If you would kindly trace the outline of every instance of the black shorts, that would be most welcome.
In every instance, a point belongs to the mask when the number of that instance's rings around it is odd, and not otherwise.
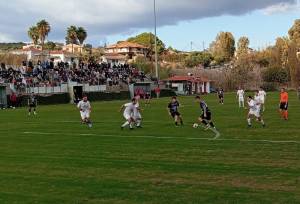
[[[175,117],[176,116],[180,116],[181,114],[177,111],[175,112],[171,112],[171,115],[174,119]]]
[[[32,108],[36,108],[36,104],[29,104],[29,107]]]
[[[280,109],[283,110],[288,110],[288,103],[280,103]]]
[[[207,112],[206,115],[206,117],[204,116],[204,112],[200,117],[201,119],[210,121],[212,119],[212,115],[211,112]]]
[[[225,97],[223,95],[219,95],[219,99],[223,99]]]

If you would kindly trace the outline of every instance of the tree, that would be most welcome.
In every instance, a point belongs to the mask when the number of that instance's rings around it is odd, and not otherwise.
[[[221,63],[222,62],[229,62],[232,58],[234,56],[235,50],[235,40],[233,35],[229,32],[220,32],[217,36],[215,41],[211,44],[211,51],[215,60],[216,60]]]
[[[237,55],[238,57],[242,55],[248,54],[249,46],[250,41],[249,40],[247,37],[242,37],[238,40],[237,47]]]
[[[155,35],[151,33],[145,33],[147,32],[140,34],[134,37],[129,38],[127,41],[137,43],[145,46],[149,48],[151,52],[151,53],[148,54],[153,54],[155,51],[154,44],[155,46]],[[165,49],[165,45],[157,36],[157,50],[160,55]]]
[[[296,44],[299,48],[300,44],[300,19],[296,19],[298,20],[295,20],[294,24],[290,29],[288,32],[290,40],[291,40],[296,43]]]
[[[67,28],[67,32],[66,41],[67,44],[71,43],[72,45],[72,53],[74,53],[74,49],[73,46],[74,44],[78,44],[77,30],[76,26],[71,26]]]
[[[47,37],[51,30],[51,27],[49,23],[45,20],[42,20],[38,22],[36,28],[37,26],[37,31],[39,35],[39,39],[41,43],[42,47],[42,50],[45,42],[46,37]]]
[[[83,46],[83,44],[87,37],[87,33],[85,29],[82,27],[78,27],[76,32],[77,38],[81,46],[82,48]],[[80,51],[82,51],[81,48]]]
[[[192,53],[186,57],[184,63],[185,61],[185,66],[190,67],[195,67],[201,65],[205,67],[209,66],[213,58],[211,54],[207,52],[194,52]]]
[[[28,33],[29,38],[31,39],[34,45],[37,45],[39,41],[39,35],[38,28],[35,26],[33,26],[29,28]]]
[[[49,50],[54,50],[56,48],[56,44],[54,42],[48,41],[46,44],[45,42],[44,49]]]
[[[282,68],[286,68],[288,60],[288,54],[289,46],[290,42],[288,38],[284,37],[281,37],[276,39],[276,43],[274,48],[273,50],[276,63],[275,65],[277,66],[281,66]]]

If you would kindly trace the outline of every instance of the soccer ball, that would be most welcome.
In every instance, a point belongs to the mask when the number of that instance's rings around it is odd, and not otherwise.
[[[193,126],[193,128],[198,128],[199,125],[196,123],[194,123]]]

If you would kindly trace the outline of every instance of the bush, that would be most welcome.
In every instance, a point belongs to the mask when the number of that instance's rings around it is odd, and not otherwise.
[[[176,94],[173,90],[169,89],[162,89],[160,93],[160,97],[169,97],[176,96]],[[156,94],[154,90],[152,91],[151,92],[152,98],[154,96],[155,98]]]
[[[278,88],[278,84],[273,82],[265,82],[262,86],[262,88],[266,91],[276,91]]]
[[[279,84],[287,83],[289,80],[289,74],[287,70],[285,69],[280,68],[276,68],[270,67],[263,73],[263,77],[264,81],[268,82],[281,83]]]

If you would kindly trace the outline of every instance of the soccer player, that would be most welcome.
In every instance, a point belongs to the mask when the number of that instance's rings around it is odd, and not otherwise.
[[[240,109],[241,107],[244,108],[244,97],[245,93],[243,89],[240,87],[237,92],[237,95],[239,106]]]
[[[130,130],[133,130],[133,126],[135,122],[134,117],[134,112],[136,108],[136,98],[133,98],[131,102],[129,103],[124,104],[121,108],[120,111],[121,113],[123,110],[123,116],[126,120],[126,121],[121,127],[121,129],[123,129],[128,126],[129,126]]]
[[[146,92],[145,97],[145,103],[146,107],[148,105],[150,105],[151,95],[151,93],[150,92]]]
[[[219,102],[220,104],[224,104],[224,90],[221,88],[219,88],[217,92],[218,98],[219,98]]]
[[[169,114],[173,119],[174,117],[175,125],[178,126],[180,122],[181,125],[183,125],[183,120],[181,115],[178,110],[180,105],[176,97],[174,97],[176,96],[172,97],[171,101],[168,105],[167,109]]]
[[[28,111],[28,115],[30,116],[33,109],[33,114],[36,115],[37,115],[36,109],[37,107],[37,99],[34,93],[35,92],[32,92],[29,97],[28,100],[28,108],[29,106]]]
[[[217,130],[212,120],[212,114],[206,103],[200,96],[196,96],[196,102],[199,103],[202,113],[200,117],[198,119],[199,122],[205,125],[206,129],[209,129],[213,131],[216,135],[215,139],[219,137],[220,135],[220,134]]]
[[[281,110],[279,110],[281,114],[281,116],[284,120],[288,120],[288,94],[286,90],[284,89],[286,88],[282,88],[281,90],[280,97],[280,102],[279,109]]]
[[[83,124],[87,124],[90,128],[92,127],[92,123],[90,119],[91,107],[90,102],[88,100],[87,96],[84,96],[82,100],[77,104],[78,109],[80,110],[81,119]]]
[[[267,94],[261,86],[259,91],[258,94],[260,98],[262,109],[263,113],[265,110],[265,102]]]
[[[262,126],[265,127],[265,124],[263,119],[260,113],[260,106],[262,105],[251,96],[248,96],[248,101],[247,99],[249,110],[247,118],[248,126],[248,127],[252,127],[251,119],[254,117],[258,120],[257,121],[261,122]],[[259,96],[257,96],[257,100],[260,100]],[[258,95],[258,92],[257,93]]]
[[[133,114],[133,118],[135,122],[136,127],[138,128],[142,128],[141,123],[142,123],[142,119],[141,110],[139,102],[140,96],[136,96],[135,99],[136,97],[136,101],[135,108]]]

